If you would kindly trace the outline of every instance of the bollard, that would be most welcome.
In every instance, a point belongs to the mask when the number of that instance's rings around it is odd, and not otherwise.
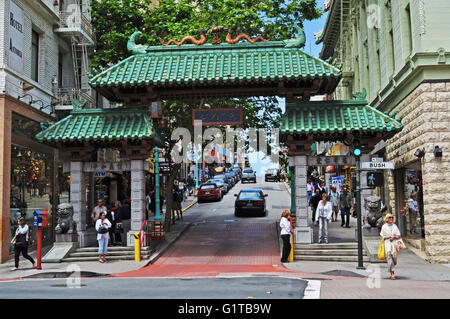
[[[138,232],[134,233],[134,238],[135,256],[135,262],[139,262],[141,261],[140,246],[140,234],[141,233]]]
[[[293,227],[293,223],[292,218],[290,218],[291,230],[291,234],[290,238],[291,246],[290,255],[289,253],[288,260],[289,262],[293,262],[294,260],[294,238]]]

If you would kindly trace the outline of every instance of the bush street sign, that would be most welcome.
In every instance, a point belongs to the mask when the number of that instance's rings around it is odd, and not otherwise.
[[[394,163],[392,162],[361,162],[361,169],[394,169]]]

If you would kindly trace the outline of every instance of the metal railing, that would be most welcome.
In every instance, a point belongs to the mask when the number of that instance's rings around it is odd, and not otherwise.
[[[73,99],[77,99],[81,102],[86,102],[86,108],[92,108],[94,103],[94,99],[87,93],[81,89],[70,88],[58,88],[55,93],[56,97],[59,101],[56,105],[72,105],[72,103]]]
[[[86,17],[85,13],[79,11],[75,11],[69,12],[61,11],[59,12],[60,22],[60,27],[73,28],[79,28],[85,32],[93,41],[94,39],[94,35],[92,25],[90,20]]]
[[[138,233],[143,235],[140,236],[140,247],[142,247],[144,242],[144,237],[145,235],[146,243],[146,247],[150,246],[149,245],[149,222],[148,220],[144,220]],[[143,234],[142,233],[145,228],[146,230]]]

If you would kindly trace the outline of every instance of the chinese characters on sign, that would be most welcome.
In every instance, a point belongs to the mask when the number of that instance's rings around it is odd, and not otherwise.
[[[126,161],[122,162],[88,162],[84,163],[83,171],[86,172],[105,172],[110,171],[108,172],[119,171],[130,171],[131,169],[131,161]],[[144,162],[144,170],[148,170],[150,166],[148,162]]]
[[[309,166],[318,166],[322,165],[324,166],[333,165],[344,165],[342,166],[348,165],[352,166],[356,164],[355,159],[354,157],[350,156],[316,156],[312,157],[308,157],[307,160]]]
[[[195,120],[201,120],[203,126],[208,125],[239,125],[243,123],[243,115],[241,109],[193,109],[193,124]]]

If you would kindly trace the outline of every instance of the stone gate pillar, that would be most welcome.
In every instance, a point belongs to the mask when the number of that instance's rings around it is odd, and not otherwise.
[[[306,184],[307,186],[307,157],[304,155],[300,156],[294,156],[295,166],[295,185],[296,207],[296,219],[297,217],[296,227],[294,231],[294,243],[305,243],[309,244],[313,242],[313,232],[311,228],[312,227],[308,227],[308,212],[307,208],[308,206]]]
[[[144,220],[145,212],[145,181],[144,164],[144,160],[132,160],[131,163],[131,228],[127,235],[127,246],[134,246],[134,233],[139,231]]]
[[[79,247],[87,247],[86,232],[87,213],[86,210],[86,185],[83,170],[83,162],[70,162],[70,199],[73,206],[74,213],[73,218],[77,228]]]

